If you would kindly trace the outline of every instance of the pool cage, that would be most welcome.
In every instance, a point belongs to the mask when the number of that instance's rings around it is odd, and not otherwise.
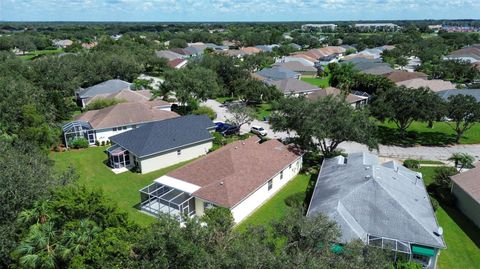
[[[156,216],[163,214],[167,214],[176,217],[180,222],[183,216],[193,216],[195,213],[195,199],[187,193],[156,182],[154,182],[140,190],[141,198],[141,202],[140,204],[141,210]]]
[[[125,167],[129,167],[131,163],[130,156],[129,152],[125,149],[120,146],[115,144],[107,149],[109,164],[112,168],[116,169]]]
[[[385,249],[394,251],[394,255],[395,255],[394,259],[396,260],[400,259],[401,260],[410,260],[412,255],[411,249],[411,245],[409,243],[400,241],[395,239],[388,238],[379,236],[368,235],[368,245],[378,247]]]
[[[74,140],[81,138],[84,138],[88,140],[89,144],[91,144],[91,145],[95,143],[96,137],[95,132],[92,127],[88,122],[82,121],[72,121],[62,126],[62,128],[64,139],[65,145],[68,149],[70,143],[71,145]]]

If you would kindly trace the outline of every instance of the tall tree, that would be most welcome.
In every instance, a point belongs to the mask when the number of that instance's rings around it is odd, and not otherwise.
[[[272,126],[275,131],[295,131],[297,135],[297,142],[303,149],[316,151],[318,148],[326,156],[331,156],[336,150],[339,144],[345,141],[353,141],[365,144],[371,149],[377,148],[377,142],[375,138],[375,132],[376,128],[374,122],[370,120],[368,112],[362,109],[355,109],[341,98],[329,96],[314,101],[310,101],[303,97],[287,98],[279,101],[278,107],[278,111],[273,113],[271,120]]]
[[[379,93],[372,104],[371,109],[374,116],[381,121],[387,120],[393,122],[397,126],[401,136],[404,136],[407,129],[414,121],[425,121],[430,120],[438,114],[438,110],[441,110],[442,99],[436,94],[431,91],[427,88],[407,88],[403,86],[398,87],[393,87]]]
[[[448,124],[456,133],[455,140],[458,143],[465,132],[471,128],[475,123],[480,121],[480,102],[477,102],[473,96],[465,95],[456,95],[448,97],[447,108],[447,118],[451,119],[451,122],[447,122]]]
[[[249,123],[253,121],[255,117],[255,113],[254,109],[250,107],[243,104],[236,104],[228,107],[228,111],[230,112],[231,116],[227,118],[227,122],[231,123],[236,126],[240,128],[245,124]]]

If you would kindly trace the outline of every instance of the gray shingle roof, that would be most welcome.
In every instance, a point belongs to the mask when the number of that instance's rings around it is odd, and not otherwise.
[[[256,72],[256,74],[261,76],[262,77],[273,80],[281,80],[290,78],[294,78],[298,79],[300,75],[300,74],[287,69],[282,67],[274,67],[272,68],[266,68]]]
[[[131,83],[122,80],[116,79],[112,79],[84,89],[79,89],[81,90],[77,93],[79,94],[80,98],[84,98],[93,97],[100,94],[106,94],[115,93],[125,89],[130,89],[130,87]]]
[[[451,96],[462,94],[463,95],[469,95],[474,97],[477,101],[478,102],[480,102],[480,89],[452,89],[448,90],[445,90],[437,92],[438,95],[445,100],[449,100],[447,99]]]
[[[380,165],[377,156],[369,153],[353,153],[348,156],[346,165],[342,156],[325,160],[319,175],[308,211],[307,216],[322,213],[329,217],[337,222],[342,232],[342,241],[346,242],[357,239],[367,241],[367,235],[371,235],[390,238],[410,243],[440,248],[445,248],[443,238],[434,234],[439,228],[425,186],[419,174],[393,162]]]
[[[126,149],[138,157],[143,157],[158,153],[174,150],[185,146],[203,141],[214,140],[209,130],[215,127],[214,123],[205,115],[190,115],[146,124],[138,128],[110,137],[111,141]]]

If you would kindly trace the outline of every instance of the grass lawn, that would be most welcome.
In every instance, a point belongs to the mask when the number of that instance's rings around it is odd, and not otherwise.
[[[219,97],[214,99],[216,100],[216,101],[222,104],[227,101],[235,101],[236,99],[237,98],[227,97]]]
[[[407,129],[407,133],[404,138],[399,137],[395,124],[391,122],[386,122],[384,123],[379,123],[379,127],[378,134],[381,144],[390,145],[400,145],[411,146],[417,144],[423,145],[438,146],[452,144],[454,144],[455,133],[451,127],[445,122],[435,122],[434,127],[430,128],[427,127],[427,123],[421,122],[415,122]],[[480,143],[480,124],[477,123],[463,135],[460,141],[460,144],[475,144]]]
[[[270,117],[272,110],[272,105],[269,103],[263,103],[259,105],[256,105],[255,108],[255,116],[257,120],[263,121],[265,117]]]
[[[112,172],[104,163],[107,159],[107,155],[103,152],[107,147],[91,147],[91,148],[80,150],[73,150],[65,152],[56,153],[51,153],[51,157],[55,162],[55,168],[60,171],[70,166],[75,167],[80,176],[79,183],[95,189],[102,189],[107,197],[114,201],[118,205],[119,209],[128,213],[130,219],[141,225],[147,225],[155,221],[155,218],[139,211],[136,207],[140,200],[139,190],[143,187],[151,184],[153,180],[183,165],[184,163],[176,165],[150,173],[144,175],[128,171],[117,175]]]
[[[315,77],[308,77],[302,76],[301,79],[303,81],[316,86],[323,88],[325,88],[329,86],[329,82],[330,78],[329,76],[321,78]]]
[[[53,54],[57,54],[63,52],[63,50],[61,49],[55,49],[53,50],[37,50],[27,53],[28,54],[18,56],[20,59],[25,60],[31,60],[38,57],[42,55]]]
[[[457,209],[446,205],[440,204],[436,212],[437,219],[440,225],[444,230],[444,238],[447,245],[447,249],[442,251],[439,257],[438,266],[441,269],[470,269],[479,268],[480,262],[480,230],[466,217]],[[424,167],[417,170],[423,173],[425,184],[428,185],[432,183],[435,169],[435,167]]]
[[[273,220],[277,220],[284,216],[288,207],[285,203],[285,199],[293,194],[307,191],[310,182],[311,176],[306,174],[299,174],[274,195],[274,196],[259,208],[251,215],[238,225],[237,228],[239,231],[243,231],[250,225],[268,225],[269,222]]]

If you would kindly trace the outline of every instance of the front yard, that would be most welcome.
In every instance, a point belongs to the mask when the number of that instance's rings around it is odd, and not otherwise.
[[[117,175],[112,172],[104,162],[108,159],[104,151],[107,147],[91,147],[91,148],[80,150],[73,150],[65,152],[56,153],[51,153],[51,157],[55,162],[55,168],[60,171],[70,166],[75,167],[80,176],[79,183],[91,188],[103,190],[106,196],[116,203],[121,210],[128,213],[130,219],[141,225],[145,226],[155,221],[155,218],[139,211],[136,207],[140,200],[139,190],[143,187],[151,184],[153,180],[183,165],[179,164],[144,175],[128,171]]]

